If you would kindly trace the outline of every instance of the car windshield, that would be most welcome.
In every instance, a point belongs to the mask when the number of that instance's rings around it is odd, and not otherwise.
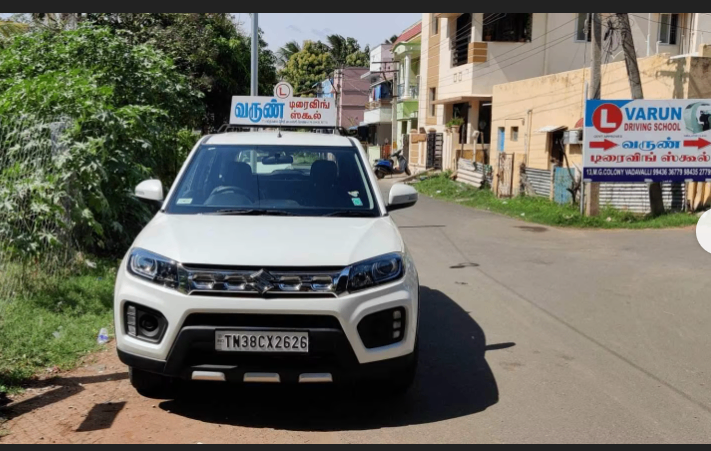
[[[356,148],[350,147],[255,146],[203,145],[199,149],[181,178],[168,205],[167,213],[175,214],[270,215],[372,217],[381,215],[367,175],[367,170]]]

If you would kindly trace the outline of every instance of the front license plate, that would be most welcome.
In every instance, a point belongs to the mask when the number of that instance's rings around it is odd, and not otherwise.
[[[304,354],[309,352],[309,337],[308,333],[276,332],[216,332],[216,350],[224,352],[261,353],[300,353]]]

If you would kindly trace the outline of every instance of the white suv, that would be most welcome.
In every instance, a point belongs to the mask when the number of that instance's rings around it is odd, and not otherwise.
[[[192,151],[166,199],[160,181],[150,180],[136,187],[136,197],[159,204],[162,209],[138,237],[122,263],[115,289],[115,322],[119,358],[130,367],[131,382],[143,395],[156,396],[174,379],[240,383],[309,384],[372,380],[384,388],[406,390],[413,381],[417,363],[419,284],[417,270],[388,212],[413,206],[418,198],[414,188],[395,184],[385,205],[362,147],[352,138],[308,133],[263,133],[227,133],[203,138]]]

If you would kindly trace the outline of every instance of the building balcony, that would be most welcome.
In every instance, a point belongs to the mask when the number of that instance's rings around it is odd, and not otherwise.
[[[377,108],[366,109],[364,117],[364,123],[370,125],[382,124],[387,123],[392,123],[393,115],[393,110],[392,105],[389,101],[386,105],[382,105]]]
[[[398,96],[399,100],[417,100],[419,97],[419,85],[415,84],[406,87],[404,84],[398,85]]]
[[[367,111],[379,109],[384,108],[392,108],[392,99],[379,99],[381,100],[371,101],[367,103],[366,102],[365,108]]]

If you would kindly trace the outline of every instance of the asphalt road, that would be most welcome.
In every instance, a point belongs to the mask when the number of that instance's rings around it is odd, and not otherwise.
[[[140,398],[128,384],[126,371],[111,349],[99,356],[97,362],[62,378],[47,394],[31,395],[17,404],[9,425],[12,434],[2,442],[139,443],[143,442],[200,443],[624,443],[711,442],[711,311],[708,292],[711,256],[700,249],[693,230],[613,232],[561,230],[538,226],[422,197],[417,207],[393,215],[418,265],[422,285],[421,364],[413,392],[400,401],[380,400],[329,390],[230,390],[217,386],[182,401],[156,401]],[[384,181],[384,190],[394,181]]]
[[[450,442],[711,442],[711,310],[708,297],[710,256],[699,247],[693,229],[660,231],[575,231],[540,227],[485,212],[423,198],[416,208],[394,214],[417,264],[424,289],[422,334],[423,364],[415,396],[421,411],[437,413],[401,436],[407,441]],[[393,431],[380,431],[374,440],[394,440]]]

